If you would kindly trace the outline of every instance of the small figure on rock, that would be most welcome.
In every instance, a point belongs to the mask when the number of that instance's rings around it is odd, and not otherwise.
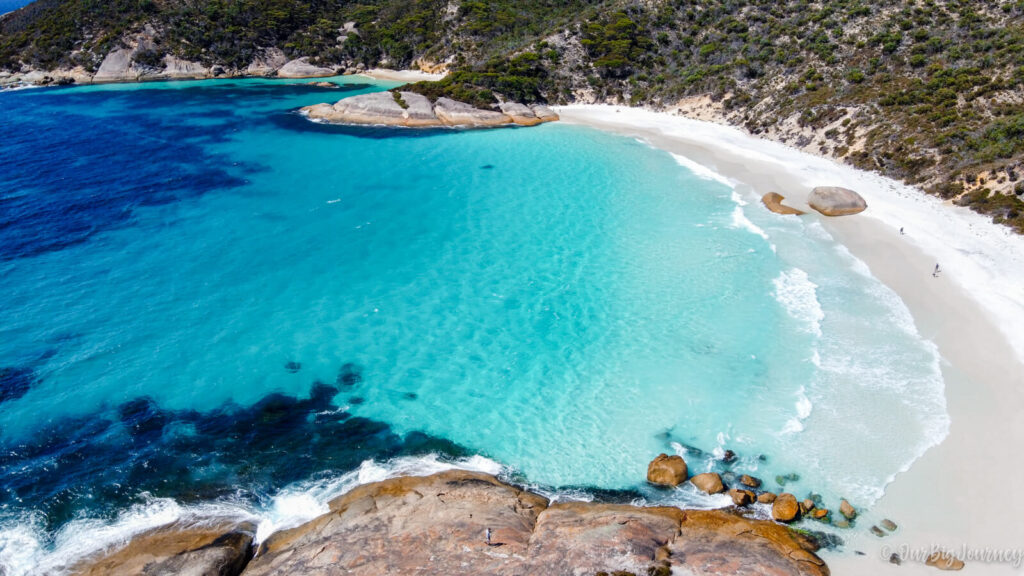
[[[490,546],[492,545],[492,539],[491,541],[492,534],[492,530],[488,527],[485,531],[485,540],[487,545]]]

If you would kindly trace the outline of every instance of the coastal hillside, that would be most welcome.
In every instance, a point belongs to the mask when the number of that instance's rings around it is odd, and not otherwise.
[[[298,59],[314,70],[354,70],[376,66],[450,71],[443,81],[417,84],[408,88],[434,98],[446,96],[482,107],[503,99],[527,103],[604,102],[674,110],[743,127],[748,131],[912,183],[1024,232],[1024,0],[993,3],[980,0],[841,0],[828,2],[749,0],[552,1],[332,0],[41,0],[0,18],[0,68],[9,77],[38,70],[81,81],[95,78],[112,53],[131,63],[139,80],[147,70],[176,69],[175,77],[258,74]]]

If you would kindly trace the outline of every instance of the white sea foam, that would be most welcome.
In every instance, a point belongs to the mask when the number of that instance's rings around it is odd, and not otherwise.
[[[806,272],[799,268],[791,268],[790,270],[781,272],[779,276],[772,281],[775,288],[773,296],[784,308],[790,316],[804,324],[805,329],[819,337],[822,337],[821,323],[825,316],[817,296],[817,285],[810,280]]]
[[[741,228],[761,237],[768,242],[773,252],[776,252],[776,246],[771,242],[767,233],[748,218],[743,208],[747,204],[734,189],[731,194],[731,198],[736,205],[731,214],[731,226],[734,228]]]
[[[696,176],[705,180],[718,182],[732,189],[737,183],[708,167],[698,163],[680,154],[672,154],[678,164],[686,168]]]
[[[404,457],[381,463],[371,460],[366,461],[356,470],[336,477],[302,482],[284,487],[269,500],[269,504],[259,507],[233,500],[224,500],[196,505],[183,506],[171,499],[145,497],[143,503],[131,507],[113,520],[82,518],[71,521],[52,537],[46,535],[43,518],[28,515],[0,522],[0,574],[7,576],[27,576],[41,574],[56,576],[66,574],[75,563],[92,554],[122,545],[140,533],[177,522],[192,524],[228,520],[257,523],[257,543],[274,532],[296,526],[327,512],[329,501],[360,485],[400,476],[424,476],[451,469],[460,469],[483,472],[496,475],[505,471],[504,467],[495,461],[479,456],[451,461],[440,460],[436,454],[419,457]]]

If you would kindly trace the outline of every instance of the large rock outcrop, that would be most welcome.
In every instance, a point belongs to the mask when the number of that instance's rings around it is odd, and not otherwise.
[[[281,49],[275,47],[261,50],[254,56],[253,60],[245,70],[246,74],[252,76],[270,76],[274,74],[288,62],[287,58]]]
[[[395,92],[390,91],[358,95],[344,98],[333,104],[320,104],[302,108],[300,112],[312,120],[341,124],[417,127],[457,126],[462,127],[489,127],[513,124],[529,126],[558,119],[557,115],[544,106],[528,107],[522,104],[505,103],[500,106],[509,113],[476,108],[468,104],[442,97],[432,104],[426,97],[417,93],[405,91]]]
[[[442,97],[437,99],[434,106],[434,113],[445,125],[456,126],[475,126],[482,127],[503,125],[513,123],[513,118],[501,112],[479,109],[469,104]]]
[[[75,576],[191,576],[236,576],[241,573],[252,554],[252,544],[255,527],[247,523],[237,525],[227,521],[216,522],[176,523],[149,531],[137,536],[123,546],[83,560],[72,568],[71,573]]]
[[[298,59],[292,60],[280,67],[277,71],[277,76],[281,78],[305,78],[333,76],[337,72],[332,68],[321,67],[310,63],[308,57],[304,57]]]
[[[685,511],[675,508],[644,508],[636,506],[571,502],[551,504],[545,498],[503,483],[489,475],[463,471],[450,471],[427,477],[404,477],[362,486],[330,503],[330,512],[300,527],[275,534],[264,543],[243,574],[247,576],[268,576],[274,574],[346,576],[402,574],[495,575],[548,574],[590,576],[599,572],[623,570],[644,575],[652,566],[688,574],[728,574],[828,575],[828,567],[813,553],[814,545],[781,525],[742,517],[723,511]]]
[[[840,187],[827,186],[825,187],[817,187],[812,190],[807,202],[810,207],[827,216],[839,216],[857,214],[867,209],[867,202],[857,193],[852,190]]]
[[[816,546],[798,533],[773,522],[744,518],[734,511],[686,511],[676,508],[576,502],[552,503],[542,496],[508,485],[487,474],[455,470],[424,477],[401,477],[358,487],[329,503],[329,512],[303,525],[271,535],[251,557],[252,525],[212,522],[171,525],[142,534],[122,547],[82,561],[71,572],[77,576],[121,575],[126,576],[265,576],[284,574],[299,576],[479,575],[520,576],[525,574],[592,576],[601,572],[642,574],[828,576],[828,567],[814,553]]]

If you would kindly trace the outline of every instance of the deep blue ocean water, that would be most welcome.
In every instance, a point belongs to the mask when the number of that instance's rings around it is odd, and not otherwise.
[[[392,85],[351,77],[336,91],[286,81],[236,80],[26,90],[0,93],[0,435],[0,564],[16,575],[57,566],[82,552],[81,541],[106,542],[189,510],[215,506],[262,519],[265,530],[314,513],[340,487],[389,473],[450,465],[484,466],[553,493],[698,505],[721,504],[685,490],[658,492],[642,485],[647,462],[660,451],[685,453],[691,469],[748,472],[767,479],[797,473],[786,489],[870,505],[891,477],[944,435],[948,423],[935,347],[919,338],[903,304],[812,219],[783,218],[760,209],[728,185],[639,142],[583,127],[552,124],[526,129],[413,131],[316,125],[294,113],[298,107]],[[717,459],[727,448],[740,455],[730,466]]]

